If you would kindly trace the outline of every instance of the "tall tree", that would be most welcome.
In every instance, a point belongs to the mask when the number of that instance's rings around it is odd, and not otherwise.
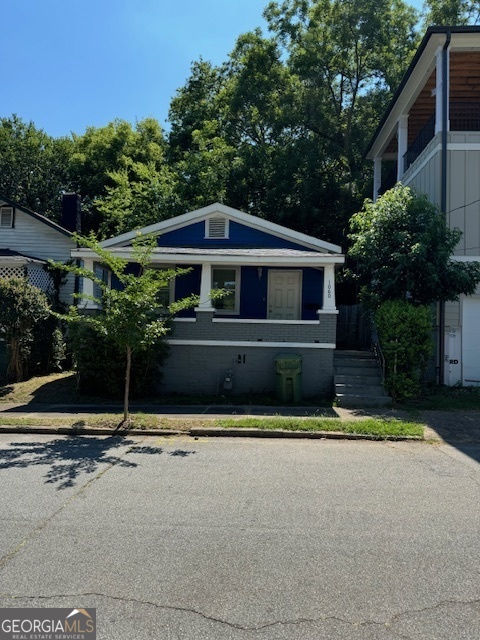
[[[452,26],[473,24],[477,24],[480,19],[480,2],[477,0],[425,0],[423,7],[423,23],[425,28],[434,25],[445,25]]]
[[[59,219],[61,207],[61,192],[70,188],[68,168],[69,160],[74,142],[69,138],[52,138],[32,123],[27,123],[17,116],[0,118],[0,193],[35,211],[55,220]]]
[[[382,109],[398,84],[418,42],[415,26],[418,19],[417,11],[402,0],[286,0],[281,4],[272,2],[264,13],[271,29],[286,50],[289,65],[298,76],[303,89],[304,123],[318,138],[328,143],[330,153],[342,163],[344,184],[356,178],[361,169],[363,148],[371,129],[371,121],[365,122],[364,113],[365,96],[380,94],[383,98],[377,108]]]
[[[202,59],[193,63],[190,76],[184,86],[178,90],[170,105],[169,116],[171,127],[168,140],[169,144],[168,157],[178,182],[177,191],[179,200],[185,210],[198,208],[216,201],[228,202],[227,185],[232,166],[235,162],[236,153],[225,130],[225,108],[218,99],[225,82],[224,69],[216,67]]]
[[[177,212],[170,209],[174,181],[165,158],[166,142],[161,127],[155,119],[149,118],[137,123],[134,128],[129,122],[117,120],[101,128],[89,127],[83,136],[75,136],[75,148],[70,163],[70,170],[75,190],[82,196],[86,224],[85,231],[98,230],[105,236],[132,229],[136,226],[153,222]],[[131,201],[140,196],[134,207]]]

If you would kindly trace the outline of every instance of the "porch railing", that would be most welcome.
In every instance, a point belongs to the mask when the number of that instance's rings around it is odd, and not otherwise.
[[[449,109],[450,131],[480,131],[480,102],[460,102],[454,101],[450,103]],[[404,167],[405,172],[414,161],[415,161],[428,144],[433,139],[435,132],[435,114],[434,112],[418,135],[409,147],[403,157]]]
[[[480,102],[450,102],[450,131],[480,131]]]
[[[403,157],[404,167],[404,171],[405,173],[410,166],[418,157],[428,144],[433,138],[435,133],[435,114],[433,114],[410,146],[407,150]]]

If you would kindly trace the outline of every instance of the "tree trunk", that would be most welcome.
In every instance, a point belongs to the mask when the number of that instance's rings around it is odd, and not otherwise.
[[[11,338],[9,345],[8,344],[10,353],[7,371],[7,376],[8,380],[15,382],[20,382],[23,378],[23,366],[21,354],[21,343],[19,338]]]
[[[130,384],[131,364],[131,360],[132,350],[131,346],[127,346],[126,349],[127,360],[126,363],[125,384],[124,395],[124,422],[127,422],[129,417],[129,396]]]

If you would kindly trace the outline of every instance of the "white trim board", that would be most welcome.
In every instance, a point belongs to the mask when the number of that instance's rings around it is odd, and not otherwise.
[[[309,321],[311,320],[281,320],[259,319],[253,319],[229,318],[213,318],[211,322],[224,323],[251,324],[265,324],[278,325],[276,324],[285,325],[320,325],[318,320]]]
[[[335,349],[336,347],[335,343],[312,343],[290,342],[272,342],[250,341],[229,341],[207,340],[194,340],[172,339],[167,339],[166,342],[173,346],[197,346],[220,347],[249,347],[288,348],[326,349]]]

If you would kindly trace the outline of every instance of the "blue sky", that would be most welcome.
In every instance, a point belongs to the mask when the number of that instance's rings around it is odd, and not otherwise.
[[[103,126],[117,117],[131,122],[150,116],[157,118],[164,127],[169,105],[176,90],[182,86],[189,74],[191,62],[201,57],[216,64],[224,62],[240,34],[259,26],[266,29],[262,14],[268,0],[123,0],[5,0],[2,4],[2,55],[0,59],[0,76],[2,80],[2,96],[0,100],[0,116],[9,116],[14,113],[54,136],[68,135],[72,132],[82,134],[88,125]]]

